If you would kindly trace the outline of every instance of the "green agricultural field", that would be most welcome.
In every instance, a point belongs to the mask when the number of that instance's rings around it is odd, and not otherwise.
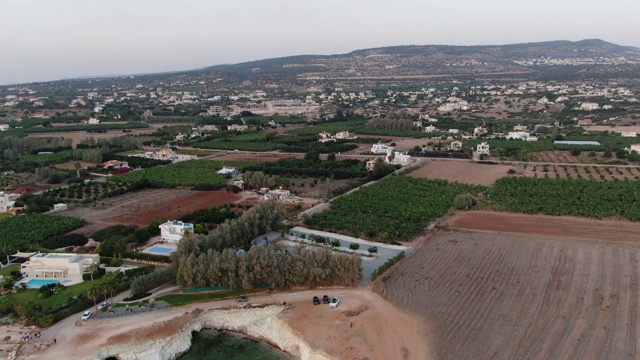
[[[20,215],[3,220],[2,224],[3,228],[0,234],[0,256],[18,250],[26,250],[32,245],[52,236],[61,235],[84,225],[85,220],[77,218],[64,216],[36,214]]]
[[[606,181],[600,182],[593,180],[571,179],[533,178],[515,177],[513,178],[502,178],[496,181],[494,187],[487,192],[487,200],[486,205],[497,210],[534,214],[584,216],[597,218],[618,217],[636,221],[640,221],[640,182],[627,180],[623,181]]]
[[[469,192],[473,194],[481,191],[483,187],[448,182],[444,180],[424,179],[393,176],[373,185],[364,187],[349,195],[338,198],[332,202],[330,210],[316,214],[307,220],[306,224],[314,228],[330,230],[346,231],[356,236],[363,234],[370,238],[381,238],[388,242],[397,239],[409,239],[427,226],[428,222],[445,214],[454,204],[454,199],[456,195]]]
[[[256,164],[255,162],[235,161],[219,161],[197,160],[190,160],[164,166],[160,166],[131,172],[121,175],[110,177],[108,181],[119,182],[136,182],[146,178],[152,186],[161,187],[191,186],[204,185],[224,187],[226,183],[226,176],[215,173],[224,166],[231,167],[237,167],[243,169],[249,166]]]

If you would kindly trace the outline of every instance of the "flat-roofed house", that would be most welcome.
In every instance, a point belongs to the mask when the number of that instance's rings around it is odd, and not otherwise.
[[[29,260],[21,265],[21,271],[32,278],[81,278],[83,273],[92,265],[100,263],[100,256],[96,254],[55,253],[39,253],[30,257]]]

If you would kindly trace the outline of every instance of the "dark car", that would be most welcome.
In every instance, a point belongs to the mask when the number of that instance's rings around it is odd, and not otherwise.
[[[248,300],[249,299],[245,296],[240,296],[238,297],[237,298],[237,302],[247,302]]]
[[[319,305],[320,303],[320,299],[316,296],[314,296],[313,299],[313,304],[315,305]]]
[[[324,304],[328,304],[330,303],[330,299],[328,295],[324,295],[322,300]]]

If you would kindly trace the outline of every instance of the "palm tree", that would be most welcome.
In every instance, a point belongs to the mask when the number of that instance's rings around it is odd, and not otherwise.
[[[78,161],[74,166],[76,170],[77,178],[81,177],[80,176],[81,165]]]
[[[117,276],[115,272],[108,272],[104,277],[103,282],[103,286],[105,286],[108,290],[109,295],[110,293],[110,300],[113,304],[113,293],[115,289],[117,281]]]
[[[101,294],[101,290],[99,286],[95,285],[88,289],[87,294],[88,299],[92,300],[94,303],[96,313],[98,312],[97,305],[97,301],[99,298]]]
[[[99,286],[100,294],[103,295],[103,298],[106,299],[106,297],[109,292],[109,287],[106,283],[102,282]]]

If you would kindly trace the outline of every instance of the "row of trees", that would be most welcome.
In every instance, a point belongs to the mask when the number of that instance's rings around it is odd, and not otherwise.
[[[168,268],[162,268],[136,278],[132,281],[130,289],[132,297],[133,296],[146,293],[146,292],[172,280],[176,278],[176,273],[175,268],[172,267]]]
[[[413,121],[406,119],[385,119],[380,118],[376,119],[372,119],[367,122],[366,125],[367,128],[383,130],[404,131],[410,131],[414,129]]]
[[[278,227],[283,218],[282,210],[277,207],[275,202],[270,201],[260,205],[256,206],[244,212],[241,217],[226,221],[207,235],[195,235],[187,237],[180,242],[177,249],[174,253],[174,262],[178,259],[178,265],[182,265],[179,261],[183,255],[197,254],[212,249],[218,251],[229,248],[249,248],[252,240],[261,235]]]
[[[298,247],[292,252],[277,246],[258,247],[254,246],[249,251],[237,254],[235,250],[228,248],[220,252],[210,249],[205,252],[186,254],[182,254],[179,262],[179,266],[176,277],[178,284],[181,288],[192,288],[226,286],[235,288],[252,289],[254,284],[267,283],[271,289],[306,288],[312,288],[331,285],[354,286],[363,276],[360,256],[353,254],[340,254],[327,249],[317,248]]]

